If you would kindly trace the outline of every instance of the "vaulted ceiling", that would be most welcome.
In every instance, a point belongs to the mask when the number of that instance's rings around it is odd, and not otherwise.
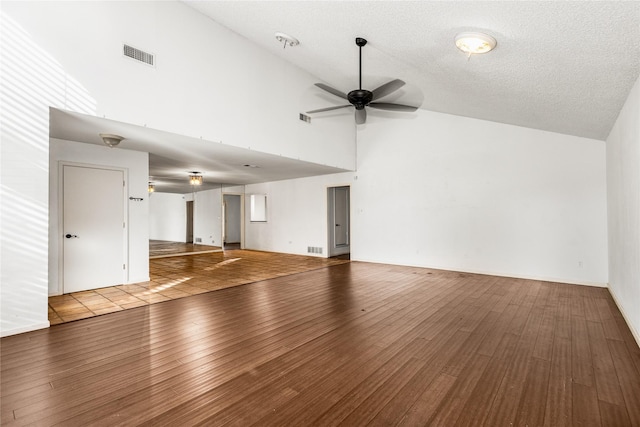
[[[363,37],[369,41],[363,49],[363,88],[372,89],[397,77],[406,82],[406,86],[383,100],[418,106],[422,109],[602,140],[606,139],[632,86],[640,74],[640,2],[636,1],[208,1],[182,0],[186,4],[266,50],[317,77],[318,81],[345,92],[358,87],[358,50],[354,38]],[[189,192],[191,188],[183,183],[185,171],[198,167],[219,171],[208,183],[217,186],[228,183],[242,184],[332,173],[340,170],[231,147],[213,146],[184,137],[114,122],[108,128],[127,135],[129,148],[150,152],[150,175],[167,179],[161,191]],[[102,128],[99,118],[52,110],[51,137],[102,144],[97,134]],[[497,46],[491,53],[468,57],[454,46],[454,37],[462,31],[480,31],[497,38]],[[345,104],[344,100],[316,88],[318,95],[309,99],[309,109]],[[275,39],[275,32],[287,33],[301,41],[297,47],[286,47]],[[175,145],[192,147],[179,153],[170,149]],[[327,114],[353,114],[350,108]],[[216,40],[199,40],[203,48]],[[248,168],[244,164],[259,164],[264,168]],[[199,159],[185,157],[184,153],[191,153]],[[203,165],[204,158],[216,160]],[[369,115],[382,114],[369,109]]]
[[[277,1],[205,1],[185,0],[187,4],[256,44],[316,76],[318,80],[344,92],[357,88],[358,49],[354,42],[355,37],[365,37],[369,43],[363,49],[363,88],[372,89],[393,78],[399,78],[408,83],[391,101],[421,105],[422,109],[602,140],[606,139],[627,96],[640,71],[640,1]],[[498,39],[495,51],[469,58],[454,46],[454,37],[462,31],[481,31]],[[275,32],[283,32],[299,39],[299,46],[285,48],[274,36]],[[344,104],[344,100],[336,97],[326,101],[326,106]],[[310,109],[318,107],[317,101],[310,100]]]

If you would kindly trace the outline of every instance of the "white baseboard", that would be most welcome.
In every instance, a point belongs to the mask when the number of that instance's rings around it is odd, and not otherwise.
[[[38,323],[31,325],[13,329],[0,331],[0,337],[4,337],[33,331],[48,328],[50,327],[50,321]]]
[[[600,282],[578,281],[570,279],[539,276],[533,276],[504,272],[499,272],[484,270],[462,269],[452,267],[433,265],[422,265],[395,263],[391,263],[377,260],[371,260],[354,258],[352,253],[351,261],[366,262],[393,265],[398,265],[411,267],[449,271],[463,273],[486,275],[493,276],[529,280],[568,284],[607,288],[609,284]]]
[[[640,334],[634,327],[626,313],[623,307],[619,302],[619,300],[611,287],[609,287],[609,291],[615,303],[623,317],[633,336],[639,347],[640,345]]]

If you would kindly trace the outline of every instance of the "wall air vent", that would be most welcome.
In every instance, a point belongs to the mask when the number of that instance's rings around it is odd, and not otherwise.
[[[155,68],[155,56],[152,54],[141,50],[126,44],[123,44],[123,52],[124,56],[128,57],[135,60],[142,62]]]
[[[300,120],[305,122],[310,123],[311,121],[311,117],[303,113],[300,113],[299,116]]]
[[[308,253],[321,254],[322,254],[322,247],[314,247],[308,246],[307,251]]]

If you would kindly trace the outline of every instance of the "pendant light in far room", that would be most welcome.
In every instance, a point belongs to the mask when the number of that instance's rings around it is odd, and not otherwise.
[[[189,179],[189,181],[190,185],[194,186],[198,185],[202,185],[203,181],[203,177],[199,172],[193,171],[194,172],[190,172]]]

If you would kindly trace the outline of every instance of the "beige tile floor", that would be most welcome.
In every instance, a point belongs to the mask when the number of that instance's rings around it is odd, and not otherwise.
[[[49,297],[49,321],[53,325],[175,299],[268,279],[316,269],[348,262],[349,259],[323,258],[244,250],[231,250],[229,251],[150,259],[150,281],[146,282],[109,287]]]

